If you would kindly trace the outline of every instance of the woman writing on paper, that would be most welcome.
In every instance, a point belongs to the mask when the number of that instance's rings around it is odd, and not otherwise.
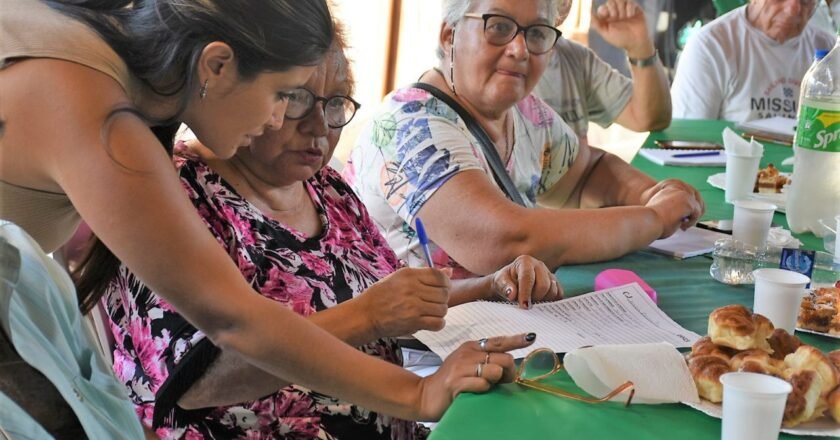
[[[233,352],[272,375],[353,401],[373,410],[408,419],[438,419],[459,391],[484,391],[494,382],[511,379],[512,365],[502,355],[477,378],[474,367],[487,355],[475,342],[465,344],[437,376],[421,379],[395,366],[358,352],[275,302],[256,294],[205,227],[185,195],[165,149],[180,122],[186,122],[216,157],[227,157],[265,131],[281,127],[290,92],[306,82],[332,41],[331,17],[324,0],[202,1],[154,0],[139,2],[0,0],[0,112],[9,124],[0,146],[0,216],[21,225],[50,253],[70,237],[81,216],[119,258],[221,349]],[[491,339],[486,348],[500,352],[530,344],[521,337]],[[436,289],[447,289],[445,277],[428,268]],[[332,362],[325,364],[312,347],[331,354]],[[402,282],[419,287],[419,277],[406,277]],[[343,374],[342,365],[354,365],[353,375]]]
[[[188,196],[217,241],[234,260],[248,282],[258,293],[295,311],[365,353],[401,366],[395,336],[442,327],[447,305],[483,297],[488,299],[509,288],[517,290],[517,280],[534,275],[533,296],[540,299],[557,297],[553,274],[538,261],[526,258],[482,280],[454,281],[448,291],[421,286],[410,290],[397,280],[409,272],[426,284],[446,283],[435,270],[399,269],[399,263],[371,221],[363,205],[328,163],[344,125],[352,119],[359,105],[353,99],[353,82],[343,50],[345,41],[339,31],[329,53],[304,86],[291,92],[282,128],[264,133],[229,159],[218,159],[199,143],[179,146],[178,172]],[[415,438],[427,435],[422,425],[389,417],[305,388],[287,383],[252,366],[233,353],[212,356],[213,345],[123,265],[114,280],[97,280],[108,287],[104,302],[115,338],[115,371],[149,427],[155,414],[170,414],[156,432],[163,437],[182,435],[207,438],[270,437],[280,434],[323,438]]]

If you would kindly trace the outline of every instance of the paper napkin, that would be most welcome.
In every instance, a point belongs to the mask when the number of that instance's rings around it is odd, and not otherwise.
[[[633,381],[636,391],[632,403],[656,404],[660,403],[699,402],[697,391],[684,357],[669,343],[650,343],[648,344],[613,345],[603,345],[577,349],[566,354],[564,364],[569,374],[579,388],[596,397],[602,397],[628,380]],[[626,401],[627,395],[623,393],[611,399],[615,401]]]
[[[759,156],[763,156],[764,146],[760,143],[754,140],[747,141],[728,127],[723,130],[723,136],[724,148],[727,154],[732,154],[740,156],[747,156],[752,157]]]

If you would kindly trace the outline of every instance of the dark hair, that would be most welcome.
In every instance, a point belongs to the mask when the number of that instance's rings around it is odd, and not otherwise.
[[[196,64],[204,47],[215,40],[229,44],[235,53],[238,70],[243,80],[251,79],[261,72],[287,70],[295,66],[317,64],[329,47],[333,37],[332,21],[326,0],[46,0],[49,5],[65,14],[82,21],[98,32],[127,65],[132,74],[162,96],[180,95],[182,111],[191,95],[189,91],[198,89]]]
[[[240,78],[247,82],[263,72],[281,72],[296,66],[318,64],[334,39],[332,20],[325,0],[45,0],[51,7],[88,25],[98,33],[123,60],[132,74],[159,95],[177,97],[179,104],[176,116],[167,121],[151,121],[134,108],[118,108],[110,113],[130,112],[151,123],[153,133],[170,153],[178,126],[177,115],[183,111],[199,86],[196,67],[202,51],[207,44],[216,41],[224,42],[233,49]],[[83,313],[89,312],[104,294],[110,282],[117,274],[120,262],[100,240],[93,236],[86,256],[72,275],[76,282],[79,305]]]

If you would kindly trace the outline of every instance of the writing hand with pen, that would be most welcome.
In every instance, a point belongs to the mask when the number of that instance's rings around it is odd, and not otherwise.
[[[666,238],[680,229],[684,230],[696,224],[705,211],[705,204],[701,195],[694,187],[676,179],[666,179],[645,190],[641,195],[640,200],[641,204],[653,210],[659,219],[662,227],[662,232],[659,238]]]
[[[521,255],[512,262],[495,272],[487,276],[470,280],[460,280],[455,282],[449,304],[451,306],[466,302],[477,300],[499,300],[517,302],[522,309],[529,309],[534,302],[543,301],[554,301],[562,298],[563,290],[558,280],[542,261],[527,255]],[[433,263],[429,246],[429,240],[421,220],[417,218],[414,223],[420,245],[427,263],[432,268]]]

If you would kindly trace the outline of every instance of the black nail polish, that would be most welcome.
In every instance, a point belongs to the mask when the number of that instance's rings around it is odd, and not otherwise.
[[[536,338],[536,333],[535,333],[531,332],[533,333],[529,333],[525,336],[525,340],[528,342],[531,342],[535,340]]]

